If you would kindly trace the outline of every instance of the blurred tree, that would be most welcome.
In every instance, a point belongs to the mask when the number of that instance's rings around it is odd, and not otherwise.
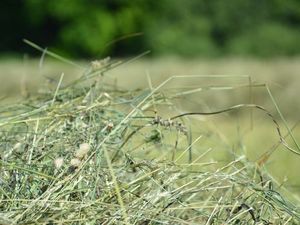
[[[157,2],[149,0],[92,0],[88,1],[82,0],[53,0],[49,1],[37,0],[2,0],[0,10],[0,23],[2,28],[0,51],[24,51],[24,45],[21,41],[22,38],[27,38],[43,46],[49,46],[59,52],[77,57],[101,57],[108,55],[126,56],[150,49],[156,55],[169,54],[178,54],[184,56],[215,56],[231,54],[261,56],[266,57],[280,55],[295,55],[300,53],[300,48],[298,42],[300,38],[300,0],[233,0],[229,1],[219,0],[180,0],[176,1],[164,0]]]

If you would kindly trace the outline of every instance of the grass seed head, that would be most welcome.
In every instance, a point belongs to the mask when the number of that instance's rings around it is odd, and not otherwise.
[[[102,68],[108,65],[110,61],[110,57],[107,57],[101,60],[95,60],[91,62],[91,66],[93,70],[101,69]]]
[[[77,158],[73,158],[73,160],[72,158],[70,162],[71,166],[72,166],[76,168],[80,166],[81,162],[81,160]]]
[[[108,122],[107,125],[107,131],[109,131],[109,132],[114,128],[114,124],[112,122]]]
[[[87,143],[82,143],[79,148],[75,153],[75,157],[79,159],[81,159],[85,157],[89,151],[90,149],[90,145]]]
[[[60,169],[62,167],[64,160],[62,157],[58,157],[60,158],[56,158],[54,161],[54,164],[56,169]]]

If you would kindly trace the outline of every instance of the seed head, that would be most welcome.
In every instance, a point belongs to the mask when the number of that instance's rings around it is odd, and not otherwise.
[[[111,122],[110,121],[107,125],[107,130],[110,131],[114,128],[114,124]]]
[[[76,168],[78,168],[80,166],[81,162],[82,161],[77,158],[73,158],[73,160],[72,158],[70,162],[71,166],[72,166]]]
[[[64,160],[62,157],[58,157],[60,158],[56,158],[54,161],[54,165],[56,169],[58,169],[62,167]]]
[[[81,159],[85,157],[90,149],[90,145],[87,143],[82,143],[79,148],[75,153],[75,157],[79,159]]]

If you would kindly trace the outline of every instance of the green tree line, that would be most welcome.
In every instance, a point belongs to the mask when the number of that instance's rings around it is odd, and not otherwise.
[[[158,1],[148,0],[25,0],[2,0],[0,10],[0,20],[2,32],[0,39],[0,49],[2,53],[29,51],[21,39],[26,38],[40,45],[50,47],[60,53],[77,57],[100,57],[108,55],[125,56],[136,54],[150,49],[153,55],[162,55],[175,54],[183,56],[203,56],[207,57],[235,55],[267,57],[278,56],[292,56],[300,53],[300,0],[162,0]]]

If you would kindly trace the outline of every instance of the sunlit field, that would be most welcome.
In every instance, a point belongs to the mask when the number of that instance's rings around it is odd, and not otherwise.
[[[224,198],[236,194],[234,188],[227,190],[227,185],[231,182],[238,186],[244,182],[245,174],[240,172],[246,167],[254,180],[260,180],[271,192],[274,188],[298,207],[300,200],[299,156],[297,147],[300,136],[299,118],[300,102],[299,78],[300,58],[292,58],[262,60],[246,59],[185,59],[171,58],[149,59],[136,59],[123,64],[127,60],[113,59],[109,61],[79,61],[74,65],[49,59],[17,60],[8,59],[0,61],[0,95],[2,109],[0,113],[0,130],[12,151],[1,158],[16,157],[15,162],[7,160],[7,171],[19,170],[25,173],[32,173],[32,177],[24,177],[34,181],[37,187],[42,184],[47,185],[41,196],[48,198],[52,193],[61,200],[72,192],[72,201],[79,201],[90,186],[89,173],[82,168],[88,168],[93,172],[101,173],[100,166],[105,160],[106,176],[113,176],[110,184],[102,177],[94,179],[97,184],[115,186],[116,196],[113,203],[122,205],[116,221],[122,217],[125,222],[132,221],[127,211],[126,198],[140,188],[150,187],[151,179],[168,190],[168,186],[155,177],[156,173],[167,179],[169,175],[178,180],[176,188],[179,198],[184,198],[184,193],[198,185],[193,183],[185,184],[188,179],[183,177],[198,173],[203,174],[201,179],[226,179],[226,183],[213,186],[206,190],[216,189],[214,193],[207,192],[203,205],[210,209],[211,217],[203,212],[203,218],[194,219],[194,222],[210,221],[214,212],[214,206],[207,203],[221,201],[223,195],[216,190],[224,188]],[[90,154],[78,158],[80,166],[71,163],[75,172],[71,179],[78,175],[78,193],[69,182],[65,184],[68,188],[62,191],[51,182],[57,181],[55,177],[66,178],[68,164],[52,170],[45,167],[51,167],[58,156],[63,156],[70,161],[73,141],[77,146],[88,141],[92,150]],[[277,205],[276,199],[269,198],[270,204],[283,215],[278,216],[285,221],[292,221],[294,212],[283,202]],[[150,217],[163,220],[160,213],[154,210],[136,219],[150,225]],[[249,209],[250,213],[247,218],[236,220],[240,212],[231,214],[226,222],[259,220]],[[235,212],[233,201],[230,206],[224,206],[216,220],[223,221],[229,211]],[[255,196],[258,189],[250,184],[246,192],[256,204],[260,204]],[[180,204],[165,210],[190,210],[191,205]],[[26,145],[30,155],[22,158],[22,151],[25,139],[31,143]],[[95,188],[87,193],[89,200],[99,195],[99,190]],[[13,140],[11,134],[26,131],[30,131],[24,140],[19,133]],[[20,167],[22,163],[32,164],[44,160],[40,165],[32,165],[32,169]],[[24,214],[18,214],[16,221],[31,221]],[[111,190],[102,188],[106,198],[114,198]],[[35,206],[31,202],[28,206],[27,213],[34,215]],[[127,173],[140,173],[139,176],[127,181]],[[260,212],[260,217],[271,218],[272,214]],[[92,80],[83,74],[92,74],[93,68],[96,72]],[[166,174],[159,174],[162,165],[166,165]],[[105,72],[98,71],[93,67],[106,67]],[[73,209],[63,208],[68,211],[77,218]],[[30,191],[34,197],[39,192],[35,189]],[[59,218],[59,213],[54,214],[52,222]],[[222,178],[224,171],[237,175],[228,175]],[[104,152],[101,156],[96,153],[97,148]],[[52,180],[49,184],[37,178]],[[2,190],[8,199],[12,198],[6,191]],[[277,223],[280,219],[264,219]],[[139,187],[129,186],[141,182]],[[192,115],[180,116],[186,113],[195,113]],[[14,155],[14,151],[18,151],[19,157]],[[164,198],[165,191],[159,194]],[[42,146],[48,151],[43,153]],[[47,141],[53,147],[47,147]],[[89,163],[83,160],[93,159]],[[142,199],[143,195],[134,197]],[[174,219],[174,223],[181,223]],[[248,197],[242,200],[248,201]]]

